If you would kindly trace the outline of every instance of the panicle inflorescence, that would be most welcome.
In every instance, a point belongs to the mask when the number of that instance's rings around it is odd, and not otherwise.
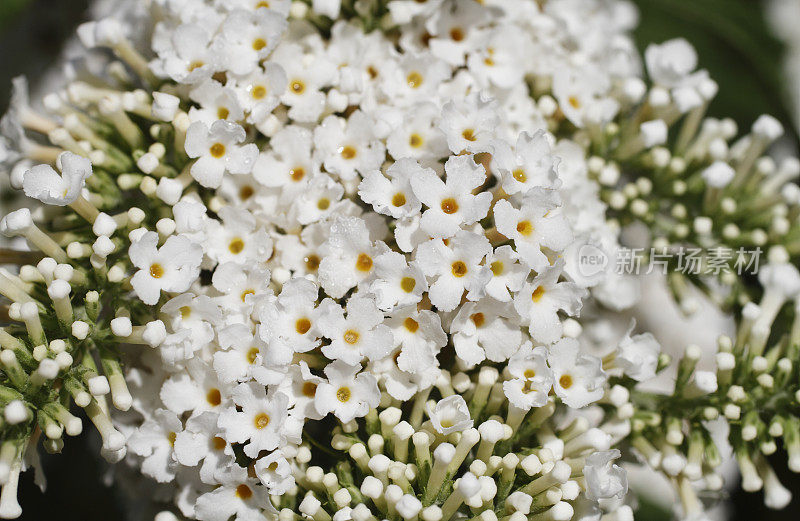
[[[33,462],[38,439],[53,453],[82,428],[73,401],[101,432],[105,458],[126,461],[162,485],[184,517],[210,521],[263,519],[477,521],[631,520],[625,471],[614,463],[628,449],[675,481],[686,518],[703,515],[696,485],[719,491],[721,456],[708,423],[724,417],[747,490],[764,489],[767,506],[782,507],[790,497],[765,459],[783,442],[791,470],[800,470],[797,368],[800,356],[800,294],[797,159],[776,162],[765,154],[783,128],[765,115],[738,142],[733,122],[703,117],[717,89],[683,39],[650,47],[644,55],[651,87],[638,74],[638,58],[627,35],[636,15],[625,1],[427,1],[158,0],[132,3],[116,16],[83,24],[77,33],[89,52],[72,70],[66,86],[42,99],[46,114],[31,107],[23,80],[17,80],[0,147],[12,187],[47,205],[9,213],[0,228],[14,242],[0,253],[0,292],[9,302],[0,338],[0,437],[0,518],[20,515],[15,493],[20,470]],[[637,279],[607,265],[621,250],[620,231],[637,223],[648,228],[651,258],[679,247],[700,248],[700,274],[671,270],[666,278],[682,311],[697,310],[696,285],[737,318],[736,338],[720,337],[715,372],[698,369],[702,350],[690,345],[674,365],[654,336],[612,314],[637,303]],[[660,394],[639,387],[672,365],[676,372],[674,388]],[[626,330],[617,339],[596,334],[605,328]],[[741,261],[759,273],[735,274]],[[743,257],[720,257],[722,251],[741,249]],[[115,408],[131,413],[111,416],[107,396]]]

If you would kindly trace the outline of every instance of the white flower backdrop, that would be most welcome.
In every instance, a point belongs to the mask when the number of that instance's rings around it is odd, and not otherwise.
[[[24,79],[15,80],[11,106],[2,123],[1,157],[12,187],[39,202],[5,215],[0,226],[12,242],[1,253],[0,293],[8,300],[1,355],[0,518],[20,516],[17,488],[20,472],[38,465],[37,446],[54,453],[85,428],[78,407],[102,437],[101,456],[158,482],[152,498],[165,505],[158,519],[396,520],[565,521],[571,519],[631,520],[636,506],[620,457],[664,473],[677,492],[676,516],[698,520],[722,493],[721,453],[710,423],[728,423],[728,440],[748,491],[762,490],[768,507],[783,508],[792,498],[765,458],[784,445],[791,471],[800,471],[800,420],[798,414],[800,201],[797,159],[774,160],[764,153],[784,132],[777,119],[762,115],[742,138],[733,120],[704,117],[719,87],[698,64],[697,52],[682,38],[649,47],[641,60],[628,34],[638,21],[633,5],[613,0],[411,1],[143,0],[124,4],[76,33],[87,51],[69,65],[66,84],[31,106]],[[698,367],[703,349],[689,343],[673,358],[629,317],[659,314],[640,297],[639,277],[617,265],[638,241],[645,268],[662,258],[671,295],[685,314],[713,304],[734,315],[737,328],[719,333],[713,367]],[[681,265],[683,247],[701,250],[697,273]],[[672,365],[667,386],[646,387]]]

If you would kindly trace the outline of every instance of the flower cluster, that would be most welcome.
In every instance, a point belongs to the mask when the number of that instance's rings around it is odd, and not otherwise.
[[[131,3],[122,14],[81,25],[78,34],[88,53],[65,88],[44,98],[45,116],[30,107],[22,80],[16,83],[12,108],[3,120],[3,150],[14,187],[48,206],[14,211],[1,220],[4,235],[25,239],[0,257],[20,269],[0,272],[0,293],[8,299],[9,327],[0,331],[0,401],[5,415],[0,427],[0,518],[17,517],[21,511],[15,497],[19,471],[33,463],[37,438],[52,452],[82,428],[68,405],[82,406],[103,437],[103,455],[114,462],[123,459],[157,482],[183,516],[203,521],[254,520],[375,521],[379,519],[553,521],[631,519],[625,472],[614,462],[628,447],[677,481],[686,517],[702,513],[693,483],[719,489],[717,454],[703,422],[721,415],[736,423],[731,436],[749,489],[767,488],[767,504],[780,507],[783,491],[763,457],[783,435],[795,470],[800,451],[796,388],[798,317],[786,337],[773,335],[782,306],[800,294],[798,216],[797,161],[777,166],[761,156],[780,129],[766,116],[756,123],[752,134],[731,146],[731,123],[702,119],[717,85],[697,68],[693,49],[680,40],[649,48],[645,57],[651,88],[639,76],[639,60],[626,33],[636,22],[629,4],[599,0],[407,1],[155,0]],[[686,349],[673,395],[651,395],[636,388],[669,365],[654,336],[631,329],[618,341],[599,341],[591,332],[637,301],[637,280],[610,270],[589,270],[581,258],[586,247],[613,256],[621,227],[635,221],[649,226],[657,248],[675,243],[770,246],[770,265],[761,272],[762,295],[734,275],[718,299],[742,310],[737,341],[721,339],[717,374],[695,370],[698,349]],[[688,284],[711,286],[707,281],[670,278],[683,308]],[[788,203],[765,214],[782,197]]]

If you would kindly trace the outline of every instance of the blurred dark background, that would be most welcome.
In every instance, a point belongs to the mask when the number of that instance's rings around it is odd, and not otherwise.
[[[782,73],[783,46],[770,32],[764,17],[764,0],[634,0],[641,12],[641,23],[635,34],[637,44],[642,52],[647,44],[681,36],[694,43],[700,57],[700,67],[708,69],[711,75],[720,85],[720,92],[710,109],[710,114],[719,117],[733,117],[744,130],[761,114],[769,113],[779,118],[787,129],[797,137],[786,100],[787,86]],[[105,486],[104,479],[109,467],[97,457],[99,441],[89,422],[85,420],[87,434],[68,440],[62,454],[57,456],[42,455],[49,486],[44,494],[34,485],[31,471],[21,477],[19,500],[23,507],[23,521],[40,521],[57,518],[63,521],[131,521],[129,514],[138,502],[114,486]],[[65,40],[73,34],[76,26],[88,18],[88,0],[0,0],[0,114],[7,105],[11,78],[24,73],[34,85],[42,73],[57,62]],[[800,476],[779,470],[782,482],[796,494],[792,504],[785,511],[775,512],[765,508],[760,494],[745,494],[739,489],[731,493],[731,521],[750,521],[755,519],[796,521],[800,516]],[[643,500],[636,516],[637,521],[668,521],[673,515],[658,506]],[[781,451],[770,459],[776,469],[785,469],[786,455]]]

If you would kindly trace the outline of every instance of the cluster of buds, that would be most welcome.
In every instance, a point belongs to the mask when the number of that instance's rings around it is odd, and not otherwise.
[[[380,405],[368,413],[364,422],[351,421],[334,427],[329,435],[312,438],[348,455],[330,462],[311,455],[317,445],[301,447],[297,466],[293,469],[296,485],[280,499],[279,520],[301,519],[297,513],[315,520],[348,519],[359,521],[389,519],[447,521],[455,517],[489,521],[505,520],[566,521],[576,516],[603,515],[603,520],[632,520],[632,509],[621,501],[627,490],[626,474],[613,462],[621,453],[609,449],[627,434],[627,422],[619,417],[606,418],[606,424],[594,426],[587,417],[557,418],[555,402],[550,398],[543,406],[527,411],[506,403],[502,385],[514,379],[510,372],[485,367],[469,372],[443,373],[434,386],[403,404],[383,393]],[[615,389],[613,401],[624,411],[624,400]],[[432,392],[441,395],[440,400],[431,399]]]
[[[797,366],[800,347],[800,219],[800,190],[795,182],[800,176],[800,161],[791,156],[777,162],[768,153],[770,145],[783,135],[783,126],[769,115],[758,118],[749,134],[736,140],[737,126],[732,120],[703,119],[717,86],[701,72],[693,72],[697,57],[681,40],[648,48],[647,63],[653,86],[648,89],[634,80],[628,84],[619,103],[628,104],[627,115],[600,128],[590,138],[596,154],[588,160],[591,175],[599,182],[611,216],[622,226],[645,223],[651,247],[640,250],[663,258],[668,267],[667,282],[680,309],[688,315],[700,310],[693,286],[702,290],[712,301],[736,317],[736,337],[719,337],[715,372],[696,370],[703,350],[691,344],[676,364],[677,377],[670,395],[637,392],[628,381],[636,411],[632,419],[631,444],[643,460],[675,482],[686,517],[700,516],[704,510],[695,489],[719,492],[724,483],[717,469],[724,460],[707,424],[721,418],[731,426],[728,438],[748,492],[764,489],[765,505],[775,509],[785,508],[792,494],[782,486],[766,459],[781,445],[787,450],[789,470],[800,473],[800,401]],[[687,248],[700,251],[694,271],[687,274],[677,252]],[[738,251],[740,255],[718,255],[722,251]],[[659,371],[669,363],[664,354]],[[744,274],[739,263],[750,269]]]

